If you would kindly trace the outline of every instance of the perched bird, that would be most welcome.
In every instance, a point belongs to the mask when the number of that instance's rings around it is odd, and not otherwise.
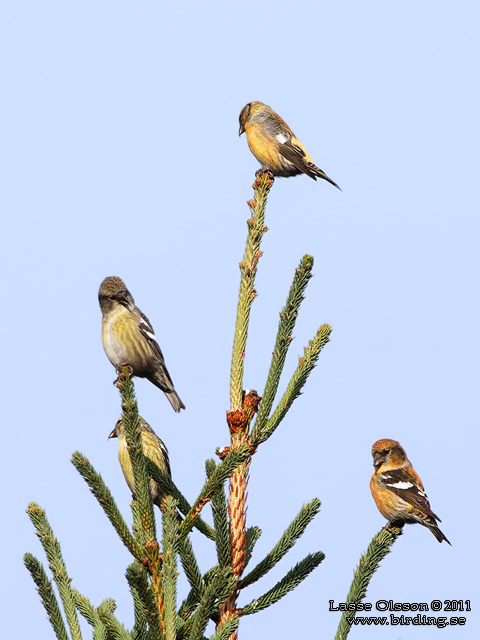
[[[162,441],[155,433],[148,423],[141,417],[139,417],[141,430],[142,446],[144,455],[155,463],[164,474],[171,477],[171,472],[167,448]],[[116,424],[114,430],[109,434],[109,438],[119,438],[118,457],[126,482],[133,494],[135,494],[135,485],[133,471],[129,453],[127,447],[123,419],[119,419]],[[150,484],[153,502],[160,508],[165,495],[160,486],[152,479],[150,479]]]
[[[247,142],[251,151],[262,166],[270,170],[275,176],[286,177],[294,176],[303,173],[315,180],[318,176],[340,189],[340,187],[315,165],[304,147],[284,120],[268,106],[260,102],[255,101],[247,104],[242,110],[239,117],[239,136],[246,132]]]
[[[186,408],[174,388],[173,383],[166,367],[162,352],[156,340],[153,329],[149,321],[136,305],[124,282],[118,277],[107,277],[101,284],[99,291],[99,302],[103,316],[102,325],[102,340],[104,349],[109,359],[116,369],[121,365],[128,364],[132,367],[134,375],[146,378],[163,391],[176,412]]]
[[[437,525],[437,521],[441,522],[440,518],[432,511],[421,480],[413,468],[404,450],[397,441],[389,439],[381,439],[374,443],[372,447],[373,464],[375,469],[370,482],[370,487],[372,495],[381,514],[390,521],[393,526],[401,526],[405,523],[419,523],[428,528],[440,543],[444,540],[449,544],[451,544]]]

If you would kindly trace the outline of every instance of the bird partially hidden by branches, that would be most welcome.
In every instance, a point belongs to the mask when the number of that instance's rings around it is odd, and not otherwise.
[[[144,455],[157,465],[162,472],[169,477],[171,477],[171,472],[168,451],[164,443],[156,434],[149,424],[139,415],[141,434],[142,447]],[[126,439],[125,429],[123,420],[122,418],[117,421],[115,427],[109,435],[109,438],[118,438],[118,456],[122,471],[128,486],[135,497],[135,483],[132,465]],[[150,478],[150,487],[154,504],[161,508],[163,498],[165,497],[165,493],[157,482]]]

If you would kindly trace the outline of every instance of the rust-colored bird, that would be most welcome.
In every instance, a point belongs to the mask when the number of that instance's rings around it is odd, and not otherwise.
[[[401,526],[405,523],[419,523],[428,528],[440,543],[444,540],[449,544],[451,544],[437,525],[437,521],[441,522],[440,518],[432,511],[420,477],[416,473],[405,452],[398,442],[390,439],[381,439],[374,443],[372,447],[373,464],[375,469],[370,482],[372,495],[381,514],[390,521],[393,526]]]

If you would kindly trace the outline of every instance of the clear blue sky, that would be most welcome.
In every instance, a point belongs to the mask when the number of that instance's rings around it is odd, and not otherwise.
[[[479,355],[479,82],[478,3],[321,2],[164,3],[86,2],[5,2],[0,10],[1,120],[0,191],[2,218],[4,504],[2,617],[4,637],[49,639],[54,636],[21,557],[29,550],[47,564],[25,510],[31,500],[42,505],[59,539],[74,585],[97,605],[107,596],[116,599],[118,617],[131,627],[132,605],[124,575],[129,556],[69,459],[80,449],[100,471],[128,519],[130,496],[117,463],[115,442],[106,439],[121,411],[113,370],[102,349],[97,291],[104,276],[120,275],[153,324],[174,382],[188,410],[176,416],[161,392],[143,379],[136,384],[140,410],[169,447],[174,478],[188,498],[194,500],[204,480],[204,461],[229,440],[224,415],[229,406],[229,370],[247,207],[257,163],[238,134],[238,112],[251,99],[268,103],[286,119],[318,165],[344,189],[303,177],[276,180],[269,200],[265,238],[246,358],[245,386],[263,390],[278,319],[296,264],[306,252],[315,256],[315,266],[286,366],[289,373],[319,325],[328,321],[335,331],[302,395],[272,439],[254,457],[249,488],[248,524],[263,528],[252,563],[267,553],[304,502],[318,495],[323,509],[298,544],[274,572],[248,591],[250,600],[262,594],[308,552],[323,549],[327,559],[298,589],[269,610],[241,622],[240,637],[333,637],[340,616],[328,611],[328,599],[344,600],[359,556],[384,523],[370,496],[371,443],[384,436],[400,440],[421,477],[452,546],[440,545],[423,526],[408,527],[371,582],[366,601],[429,602],[434,599],[471,599],[473,606],[463,630],[410,627],[354,629],[350,638],[474,638],[478,632],[477,482]],[[214,561],[214,550],[195,533],[193,539],[205,571]]]

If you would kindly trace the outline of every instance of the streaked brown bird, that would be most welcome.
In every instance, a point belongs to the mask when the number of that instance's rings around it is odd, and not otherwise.
[[[421,480],[414,469],[405,452],[398,442],[390,439],[381,439],[374,443],[372,447],[373,464],[375,469],[370,482],[371,493],[380,512],[389,521],[392,526],[401,526],[405,523],[419,523],[428,528],[440,543],[444,540],[449,544],[451,544],[437,525],[437,521],[441,522],[440,518],[432,511]]]
[[[155,463],[164,474],[171,477],[171,472],[169,460],[168,451],[162,440],[158,437],[150,426],[143,418],[139,416],[140,422],[142,445],[144,455]],[[133,495],[135,495],[135,484],[133,471],[130,456],[128,450],[123,419],[119,419],[108,438],[119,438],[118,449],[118,458],[126,481]],[[150,485],[153,502],[160,508],[163,501],[165,494],[160,486],[150,477]]]
[[[258,101],[254,101],[246,105],[242,110],[239,117],[239,136],[245,132],[250,150],[262,166],[270,170],[274,176],[286,177],[295,176],[303,173],[315,180],[319,177],[327,181],[339,189],[341,188],[321,170],[314,163],[304,147],[284,120],[268,106]]]
[[[99,291],[99,301],[103,317],[102,324],[102,340],[104,349],[111,363],[117,370],[120,365],[128,364],[132,367],[134,376],[146,378],[163,391],[176,412],[186,408],[176,392],[171,378],[166,367],[163,354],[156,340],[152,326],[147,318],[135,304],[134,300],[123,281],[118,277],[107,277],[101,284]]]

